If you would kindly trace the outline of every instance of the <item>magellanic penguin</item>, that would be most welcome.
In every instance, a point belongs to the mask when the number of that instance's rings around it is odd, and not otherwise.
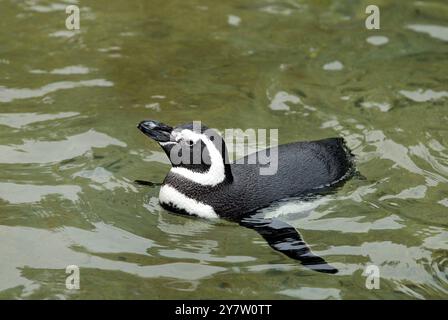
[[[160,189],[159,200],[162,207],[170,211],[207,218],[222,218],[237,222],[241,225],[256,230],[266,240],[272,248],[300,262],[307,267],[321,272],[336,273],[337,269],[329,265],[321,258],[313,254],[295,228],[277,219],[266,219],[258,214],[257,210],[268,206],[276,201],[291,197],[306,196],[326,191],[349,178],[354,171],[353,157],[342,138],[331,138],[317,141],[289,143],[251,154],[236,163],[230,163],[224,140],[217,132],[197,123],[189,123],[174,128],[165,124],[151,120],[139,122],[138,129],[158,143],[170,159],[172,166]],[[274,174],[264,175],[260,174],[260,169],[269,165],[259,159],[266,158],[266,153],[277,154],[277,169]]]

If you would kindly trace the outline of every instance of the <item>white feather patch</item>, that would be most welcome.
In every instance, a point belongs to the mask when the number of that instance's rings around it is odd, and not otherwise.
[[[225,177],[225,171],[224,162],[221,154],[216,148],[212,141],[205,135],[196,133],[190,130],[185,129],[176,135],[176,140],[182,138],[187,140],[191,140],[195,142],[202,140],[206,146],[208,150],[210,155],[211,163],[210,167],[208,171],[204,173],[196,172],[185,168],[179,167],[172,168],[171,172],[178,174],[190,180],[202,185],[207,185],[214,186],[224,181]]]
[[[159,197],[159,201],[164,204],[170,204],[180,209],[185,210],[188,214],[210,219],[219,218],[212,207],[196,200],[188,197],[169,185],[163,185],[160,190]]]
[[[168,141],[169,142],[159,142],[160,145],[163,146],[174,144],[176,144],[176,142],[172,142]]]

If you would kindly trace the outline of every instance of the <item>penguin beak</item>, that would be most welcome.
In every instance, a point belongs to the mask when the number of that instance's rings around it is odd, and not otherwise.
[[[137,128],[147,136],[158,142],[169,142],[171,133],[173,130],[173,128],[160,122],[159,122],[152,120],[143,120],[145,121],[141,121],[138,125]]]

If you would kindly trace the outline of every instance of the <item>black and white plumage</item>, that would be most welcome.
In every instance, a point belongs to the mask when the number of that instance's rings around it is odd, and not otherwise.
[[[156,121],[148,120],[140,123],[138,127],[143,133],[158,142],[170,159],[172,166],[161,187],[159,195],[160,203],[165,209],[179,213],[199,216],[205,218],[223,218],[237,222],[260,233],[268,242],[272,248],[300,261],[305,265],[318,271],[333,273],[337,270],[327,264],[323,259],[312,254],[295,229],[287,224],[275,219],[265,219],[254,213],[259,209],[267,206],[276,201],[290,197],[305,196],[325,191],[350,177],[354,169],[352,157],[342,138],[332,138],[316,141],[291,143],[268,149],[268,153],[277,153],[278,165],[274,175],[260,175],[260,169],[269,165],[259,161],[266,154],[258,152],[249,155],[237,164],[229,162],[226,146],[222,138],[218,133],[203,126],[197,128],[191,123],[174,128]],[[178,159],[190,159],[183,162]]]

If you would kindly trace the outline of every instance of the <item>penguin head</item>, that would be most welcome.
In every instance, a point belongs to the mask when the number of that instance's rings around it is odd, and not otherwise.
[[[193,122],[173,127],[167,125],[153,120],[146,120],[139,123],[138,129],[146,135],[157,142],[167,155],[173,167],[170,171],[202,185],[216,185],[222,182],[232,182],[232,177],[228,155],[224,140],[218,132],[203,125],[199,122]]]

